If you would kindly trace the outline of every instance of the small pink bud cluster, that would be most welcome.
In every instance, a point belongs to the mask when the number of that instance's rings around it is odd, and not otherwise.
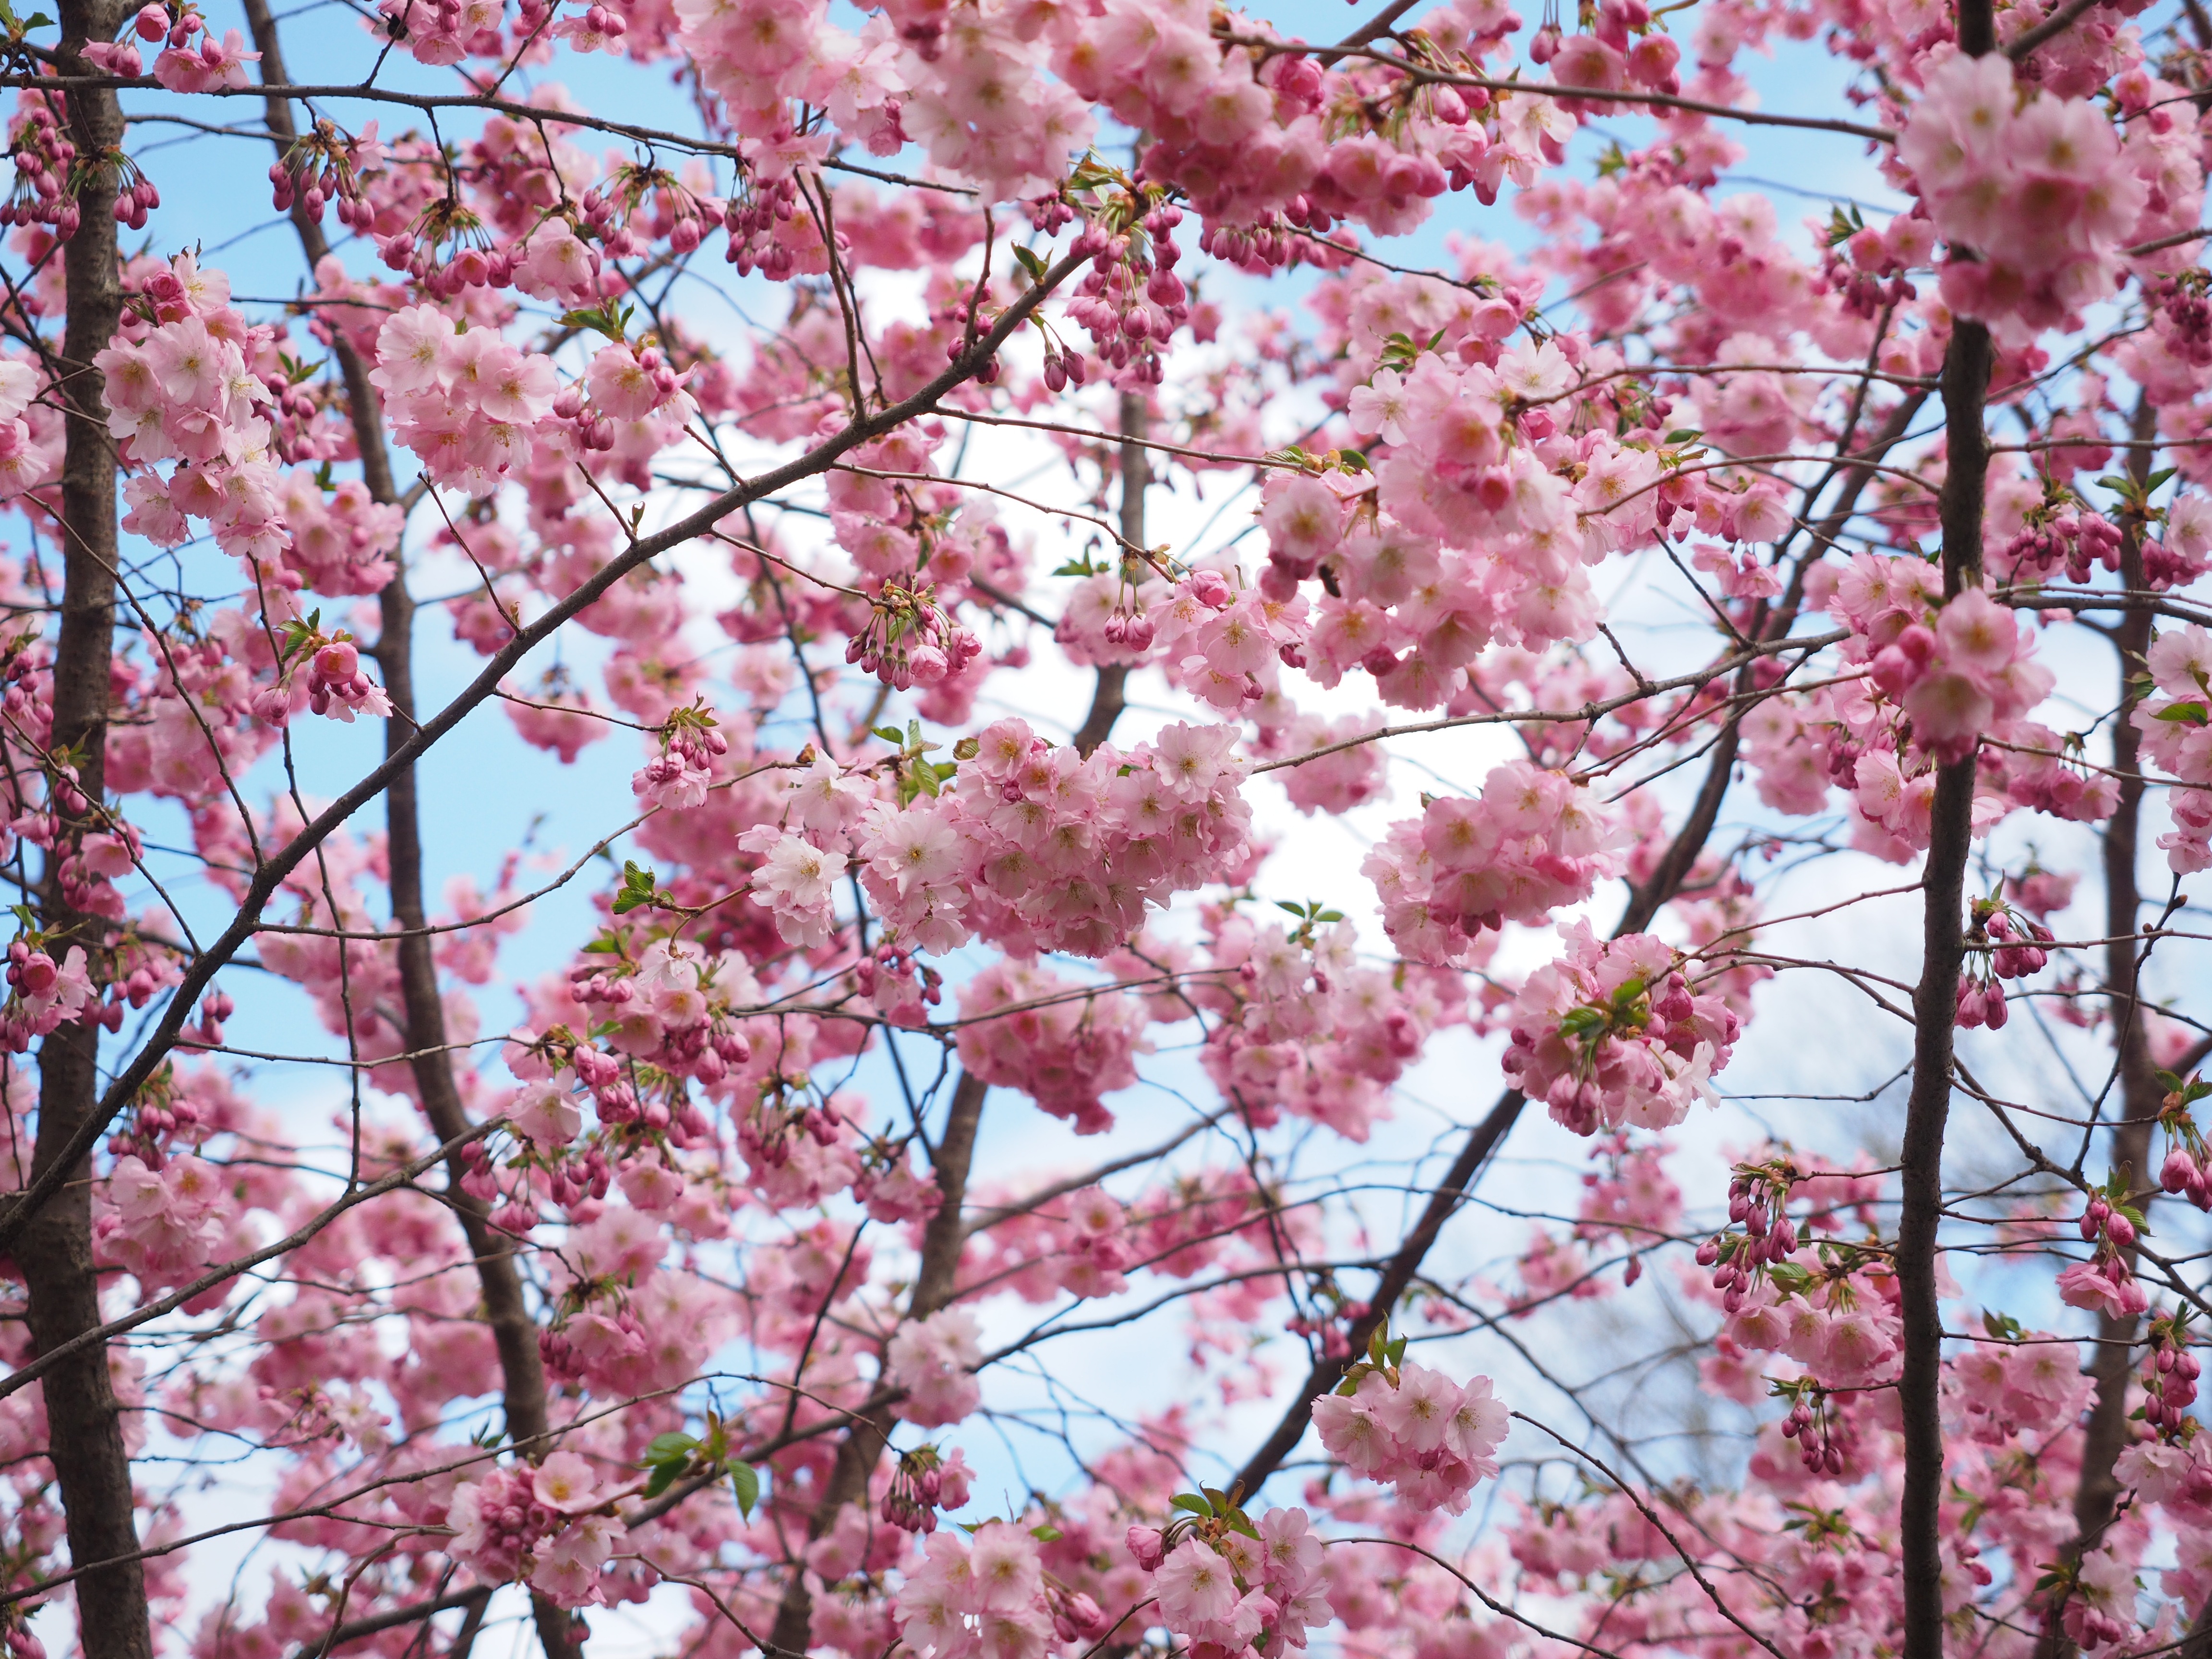
[[[1842,1475],[1846,1466],[1844,1451],[1836,1437],[1837,1419],[1829,1405],[1826,1391],[1809,1382],[1789,1386],[1793,1406],[1781,1425],[1781,1434],[1797,1443],[1801,1462],[1809,1474],[1835,1477]]]
[[[604,1149],[594,1143],[574,1152],[561,1164],[551,1169],[547,1177],[548,1193],[555,1204],[572,1208],[587,1198],[604,1201],[611,1188],[612,1172],[611,1164]]]
[[[2161,275],[2143,281],[2142,290],[2145,303],[2158,306],[2157,325],[2166,350],[2194,368],[2212,368],[2212,301],[2207,300],[2207,273],[2199,267],[2174,276]]]
[[[647,252],[657,221],[664,223],[672,252],[687,255],[699,246],[705,237],[705,204],[664,170],[629,165],[605,185],[587,189],[581,198],[580,232],[599,242],[605,258],[630,258]],[[614,24],[617,36],[627,27],[604,7],[594,4],[586,16],[599,13]],[[654,210],[641,216],[640,209],[652,203]]]
[[[1985,1026],[1991,1030],[2001,1030],[2008,1021],[2008,1006],[2003,988],[1993,979],[1984,981],[1970,975],[1962,976],[1958,988],[1954,1023],[1959,1029],[1973,1029]]]
[[[81,212],[69,181],[78,155],[76,146],[63,131],[51,100],[26,100],[10,126],[9,147],[15,175],[12,193],[0,210],[0,224],[10,226],[49,225],[58,240],[68,240],[81,222]]]
[[[1787,1261],[1798,1247],[1797,1231],[1786,1207],[1790,1190],[1800,1175],[1793,1164],[1781,1159],[1767,1164],[1738,1164],[1729,1189],[1729,1217],[1733,1226],[1742,1228],[1741,1233],[1726,1232],[1701,1243],[1695,1255],[1698,1265],[1712,1269],[1712,1286],[1723,1295],[1725,1311],[1734,1316],[1768,1268]]]
[[[1347,1328],[1366,1317],[1370,1307],[1364,1301],[1346,1302],[1334,1314],[1311,1317],[1303,1314],[1292,1314],[1285,1322],[1285,1328],[1292,1334],[1319,1338],[1323,1358],[1343,1360],[1352,1352]]]
[[[223,1042],[222,1023],[229,1018],[234,1007],[232,999],[220,989],[212,989],[201,1000],[198,1026],[187,1026],[179,1033],[179,1047],[219,1048]]]
[[[431,300],[451,301],[470,289],[502,289],[510,286],[524,254],[520,246],[497,246],[473,213],[441,198],[424,210],[412,226],[377,240],[378,256],[387,267],[411,276]]]
[[[1960,1028],[2002,1029],[2008,1018],[2008,1006],[2000,979],[2028,977],[2043,970],[2049,962],[2046,947],[2055,938],[2048,927],[2027,917],[2016,915],[1999,901],[1976,901],[1968,939],[1971,943],[1994,945],[1993,950],[1976,953],[1968,972],[1962,975],[1957,993],[1955,1022]]]
[[[1182,218],[1181,209],[1164,203],[1152,208],[1140,221],[1143,235],[1111,232],[1104,225],[1092,223],[1073,240],[1069,252],[1091,258],[1091,266],[1066,306],[1067,316],[1090,331],[1101,356],[1117,370],[1134,369],[1135,379],[1158,385],[1164,375],[1157,349],[1188,319],[1188,291],[1173,270],[1181,255],[1171,233]]]
[[[661,730],[662,751],[632,775],[632,788],[642,805],[687,809],[702,805],[713,781],[714,759],[728,752],[729,742],[700,708],[672,714]]]
[[[2145,1422],[2164,1439],[2173,1440],[2182,1437],[2189,1408],[2197,1396],[2197,1382],[2201,1373],[2201,1364],[2188,1352],[2185,1330],[2179,1318],[2168,1316],[2154,1321],[2142,1379],[2146,1395],[2143,1413]]]
[[[166,1161],[165,1142],[180,1139],[189,1142],[195,1140],[204,1119],[200,1108],[187,1097],[173,1094],[161,1100],[147,1099],[141,1102],[131,1114],[130,1129],[110,1137],[106,1147],[112,1156],[135,1155],[149,1168],[159,1170]]]
[[[82,946],[72,946],[58,963],[44,950],[20,938],[9,945],[5,978],[12,994],[0,1016],[0,1042],[12,1053],[26,1053],[32,1042],[84,1013],[96,999]],[[117,1024],[120,1024],[120,1004],[114,1008]]]
[[[2201,1210],[2212,1210],[2212,1158],[2207,1158],[2201,1141],[2194,1147],[2179,1142],[2169,1150],[2160,1171],[2160,1188],[2172,1195],[2183,1196]]]
[[[738,1120],[738,1144],[748,1162],[757,1168],[779,1169],[787,1164],[800,1138],[811,1139],[817,1146],[826,1148],[836,1145],[842,1133],[839,1118],[826,1109],[811,1104],[803,1096],[789,1096],[774,1104],[766,1096]]]
[[[308,696],[310,708],[315,714],[331,714],[343,721],[350,721],[357,712],[381,718],[392,711],[389,699],[361,667],[359,652],[348,632],[342,630],[316,647],[311,660]]]
[[[910,948],[886,942],[872,957],[856,963],[852,973],[856,986],[885,1017],[895,1023],[918,1026],[925,1022],[924,1009],[942,1003],[944,977],[937,969],[921,963]]]
[[[2086,1241],[2095,1241],[2102,1235],[2118,1248],[2125,1249],[2136,1243],[2138,1233],[2128,1216],[2100,1195],[2092,1198],[2078,1224],[2081,1237]]]
[[[1908,304],[1916,292],[1907,273],[1914,267],[1927,264],[1932,254],[1936,233],[1927,220],[1899,216],[1887,229],[1864,226],[1853,229],[1838,216],[1832,226],[1833,240],[1824,260],[1824,275],[1831,290],[1839,295],[1846,310],[1871,321],[1884,307]]]
[[[313,133],[301,140],[270,168],[273,205],[278,211],[289,213],[297,202],[311,217],[319,220],[326,206],[335,201],[338,222],[365,234],[374,232],[377,210],[364,194],[357,169],[372,155],[382,153],[374,142],[372,125],[360,146],[346,139],[329,120],[319,120]]]
[[[2078,1224],[2081,1237],[2097,1245],[2091,1261],[2077,1262],[2061,1272],[2057,1281],[2061,1298],[2069,1305],[2121,1318],[2138,1316],[2148,1307],[2148,1297],[2131,1270],[2128,1256],[2140,1233],[2134,1218],[2102,1193],[2094,1193]]]
[[[2008,541],[1999,557],[2015,573],[2034,572],[2047,574],[2063,567],[2068,580],[2077,584],[2088,582],[2094,567],[2114,572],[2119,568],[2122,538],[2120,529],[2101,514],[2071,507],[2031,514],[2027,526]]]
[[[2052,943],[2055,936],[2048,927],[2027,917],[2016,918],[2002,908],[1988,915],[1984,926],[1988,938],[1998,945],[1991,955],[1992,969],[1999,978],[2026,978],[2043,970],[2049,960],[2045,946]]]
[[[961,672],[982,653],[981,641],[971,631],[956,623],[937,602],[933,587],[918,583],[911,587],[888,580],[874,601],[867,625],[847,643],[845,659],[903,692],[915,685],[930,686]]]
[[[1042,374],[1048,391],[1057,393],[1072,386],[1080,388],[1086,381],[1085,357],[1082,352],[1064,347],[1059,341],[1048,338]]]
[[[499,1469],[479,1481],[462,1485],[456,1491],[449,1510],[449,1522],[457,1530],[452,1550],[481,1576],[496,1583],[520,1577],[523,1561],[554,1528],[561,1517],[534,1495],[529,1472],[519,1468]]]
[[[725,205],[722,220],[729,236],[725,258],[737,267],[739,276],[749,276],[757,269],[774,282],[787,280],[795,270],[796,260],[787,241],[778,234],[778,227],[793,220],[798,212],[796,182],[788,176],[771,180],[740,178],[738,191]]]
[[[941,1457],[935,1446],[927,1444],[902,1454],[878,1510],[885,1522],[908,1533],[930,1534],[937,1529],[939,1510],[957,1510],[964,1507],[969,1500],[972,1474],[966,1465],[963,1452],[956,1449],[949,1457]]]
[[[974,349],[978,337],[994,325],[994,308],[987,301],[979,306],[972,295],[963,295],[937,309],[934,319],[951,327],[951,331],[944,349],[947,362],[958,362]],[[982,384],[996,384],[1002,372],[1002,364],[995,353],[978,365],[975,376]]]

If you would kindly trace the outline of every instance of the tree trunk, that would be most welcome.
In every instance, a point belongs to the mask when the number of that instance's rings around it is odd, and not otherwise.
[[[417,773],[410,764],[396,771],[386,790],[389,884],[401,982],[404,1037],[421,1107],[440,1141],[453,1141],[471,1127],[454,1081],[433,951],[426,933]],[[509,1443],[533,1462],[549,1452],[547,1392],[535,1320],[530,1313],[511,1243],[488,1225],[489,1206],[460,1187],[465,1167],[458,1152],[448,1161],[447,1200],[460,1224],[475,1267],[501,1372],[503,1409]],[[415,604],[406,587],[404,561],[380,598],[380,636],[373,652],[395,713],[385,726],[387,759],[416,726],[411,655]],[[342,332],[332,347],[343,378],[365,484],[374,501],[390,505],[398,500],[377,399],[364,362]],[[264,83],[287,83],[276,23],[265,0],[244,0]],[[535,1622],[547,1659],[574,1659],[579,1652],[568,1613],[533,1592]],[[329,250],[319,219],[296,198],[291,215],[311,269]],[[264,118],[281,159],[297,133],[287,98],[272,94],[264,100]]]
[[[69,307],[61,356],[69,379],[52,390],[65,410],[60,539],[64,595],[54,670],[51,748],[73,757],[82,808],[57,803],[58,833],[44,872],[41,920],[58,961],[70,946],[84,946],[100,978],[103,924],[67,903],[59,872],[102,809],[118,553],[117,463],[94,356],[111,343],[121,315],[113,168],[103,163],[122,139],[121,112],[112,91],[80,89],[67,96],[68,130],[78,153],[80,226],[64,253]],[[75,1586],[87,1659],[149,1659],[151,1641],[129,1461],[104,1344],[92,1344],[64,1360],[42,1380],[51,1455],[60,1488],[73,1566],[116,1561],[84,1575]],[[14,1254],[27,1282],[33,1343],[44,1352],[101,1323],[91,1243],[91,1158],[80,1158],[65,1186],[30,1217]],[[99,1103],[98,1021],[89,1015],[53,1031],[40,1046],[40,1109],[33,1177],[48,1171]],[[113,36],[124,13],[115,0],[62,0],[64,73],[88,74],[75,48]]]
[[[1901,1158],[1902,1205],[1896,1250],[1905,1351],[1899,1384],[1905,1457],[1899,1535],[1905,1597],[1904,1659],[1941,1659],[1943,1642],[1940,1514],[1945,1467],[1939,1395],[1942,1337],[1936,1292],[1937,1238],[1942,1211],[1942,1159],[1952,1079],[1956,1001],[1964,954],[1963,884],[1972,848],[1971,810],[1978,760],[1972,753],[1940,768],[1933,806],[1929,848],[1923,871],[1923,968],[1914,997],[1915,1052]],[[1984,411],[1991,364],[1990,337],[1983,324],[1956,319],[1942,374],[1947,425],[1948,470],[1940,501],[1946,598],[1981,583],[1981,547],[1988,456]],[[1964,0],[1960,11],[1960,46],[1971,55],[1984,55],[1994,45],[1990,0]]]
[[[981,1111],[989,1085],[971,1073],[963,1073],[956,1087],[944,1133],[931,1156],[939,1193],[939,1205],[925,1231],[921,1261],[908,1310],[908,1319],[922,1319],[951,1304],[964,1232],[962,1214]],[[807,1535],[810,1543],[825,1534],[845,1504],[865,1500],[870,1480],[886,1447],[896,1419],[888,1407],[856,1417],[841,1444],[822,1496],[809,1518]],[[770,1644],[769,1659],[804,1654],[811,1639],[811,1596],[805,1581],[804,1560],[794,1562],[780,1604]]]
[[[1120,447],[1119,530],[1124,547],[1116,555],[1125,554],[1127,545],[1146,547],[1146,493],[1150,483],[1148,457],[1142,442],[1147,425],[1145,394],[1124,392],[1120,398],[1120,428],[1124,439]],[[1087,757],[1106,741],[1125,706],[1128,665],[1117,664],[1099,666],[1092,704],[1072,741],[1080,755]]]

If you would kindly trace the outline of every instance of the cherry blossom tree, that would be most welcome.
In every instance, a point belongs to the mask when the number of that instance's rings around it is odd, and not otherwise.
[[[2212,856],[2212,284],[2200,256],[2212,21],[2197,0],[1597,0],[1530,21],[1497,0],[1358,0],[1350,21],[1162,1],[407,0],[242,13],[59,0],[60,21],[0,9],[12,107],[0,366],[3,873],[15,918],[0,1023],[1,1641],[24,1657],[519,1652],[943,1659],[1369,1659],[2212,1655],[2212,1442],[2195,1409],[2212,1236],[2199,875]],[[488,830],[542,799],[556,836]]]

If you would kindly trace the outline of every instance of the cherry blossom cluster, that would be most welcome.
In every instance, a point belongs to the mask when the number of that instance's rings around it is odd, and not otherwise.
[[[1474,1485],[1498,1474],[1497,1452],[1508,1430],[1508,1409],[1493,1397],[1489,1379],[1477,1376],[1463,1386],[1431,1368],[1402,1361],[1402,1337],[1386,1344],[1379,1328],[1373,1353],[1353,1367],[1339,1389],[1315,1402],[1313,1417],[1323,1445],[1349,1469],[1378,1483],[1393,1485],[1404,1503],[1455,1515],[1464,1511]]]
[[[566,1450],[550,1454],[539,1466],[512,1465],[454,1487],[446,1520],[453,1531],[450,1552],[483,1581],[494,1584],[521,1579],[562,1607],[592,1605],[605,1600],[599,1571],[623,1542],[623,1528],[609,1512],[614,1494],[601,1491],[596,1474],[585,1456]]]
[[[1510,1048],[1501,1066],[1530,1097],[1546,1100],[1554,1119],[1583,1135],[1631,1125],[1661,1129],[1682,1121],[1694,1100],[1710,1097],[1709,1078],[1727,1062],[1739,1031],[1739,1018],[1720,996],[1694,994],[1677,954],[1655,937],[1638,933],[1600,942],[1584,921],[1563,928],[1569,954],[1528,977],[1513,1007]]]
[[[1305,1650],[1310,1630],[1330,1624],[1335,1616],[1327,1598],[1329,1584],[1322,1539],[1311,1530],[1310,1516],[1302,1509],[1270,1509],[1255,1522],[1219,1494],[1182,1494],[1176,1506],[1184,1510],[1164,1529],[1133,1525],[1125,1537],[1128,1553],[1150,1577],[1161,1623],[1197,1652],[1225,1656]]]
[[[2131,714],[2147,757],[2179,781],[2169,795],[2173,826],[2156,840],[2176,873],[2188,873],[2212,866],[2212,635],[2194,625],[2161,634],[2150,647],[2147,660],[2155,694],[2142,702]]]
[[[892,1603],[898,1630],[907,1644],[925,1659],[978,1659],[978,1656],[1039,1654],[1053,1641],[1071,1642],[1102,1635],[1110,1623],[1089,1594],[1072,1589],[1044,1569],[1033,1531],[1002,1521],[988,1521],[964,1540],[940,1531],[927,1535],[922,1561],[908,1573]]]
[[[2011,63],[2002,54],[1975,58],[1954,52],[1930,70],[1898,143],[1897,161],[1911,174],[1931,218],[1954,250],[1942,273],[1945,301],[1964,314],[2048,327],[2112,292],[2119,275],[2118,249],[2131,240],[2151,194],[2108,119],[2086,100],[2018,87]]]
[[[1398,822],[1362,866],[1381,897],[1384,929],[1409,959],[1443,963],[1459,957],[1485,930],[1535,923],[1556,908],[1586,898],[1601,877],[1619,870],[1627,826],[1598,803],[1590,789],[1564,774],[1517,760],[1492,770],[1479,796],[1430,799],[1420,819]]]

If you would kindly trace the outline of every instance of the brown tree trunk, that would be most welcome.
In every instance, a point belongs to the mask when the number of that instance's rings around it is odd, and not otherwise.
[[[386,791],[389,883],[400,972],[404,1032],[413,1081],[425,1116],[441,1141],[455,1140],[471,1127],[453,1079],[434,956],[426,926],[416,769],[410,764],[395,772]],[[471,1251],[501,1369],[507,1438],[523,1455],[536,1462],[549,1452],[547,1392],[535,1321],[529,1310],[510,1242],[489,1226],[489,1206],[460,1188],[465,1166],[458,1152],[448,1162],[448,1199]],[[380,637],[372,652],[395,713],[385,727],[388,758],[416,727],[411,653],[415,605],[406,586],[404,562],[380,598]],[[362,359],[341,331],[334,343],[366,487],[379,503],[393,504],[398,499],[377,398]],[[287,83],[276,23],[265,0],[244,0],[264,83]],[[533,1592],[535,1622],[547,1659],[573,1659],[579,1652],[568,1613]],[[296,198],[291,216],[311,268],[329,251],[319,219]],[[288,98],[272,94],[264,100],[264,118],[280,158],[297,135]]]
[[[2112,724],[2112,765],[2119,780],[2116,808],[2103,833],[2101,851],[2106,900],[2106,987],[2114,1034],[2115,1085],[2122,1108],[2112,1139],[2111,1167],[2129,1172],[2134,1191],[2156,1191],[2150,1164],[2152,1135],[2163,1097],[2149,1054],[2138,981],[2139,946],[2134,938],[2141,915],[2138,856],[2143,786],[2140,771],[2140,735],[2131,720],[2137,702],[2136,682],[2150,642],[2154,618],[2148,608],[2131,607],[2123,612],[2113,638],[2119,661],[2120,698]],[[2064,1551],[2064,1561],[2076,1565],[2108,1523],[2120,1491],[2114,1465],[2130,1438],[2127,1400],[2139,1319],[2104,1315],[2099,1317],[2099,1343],[2089,1369],[2097,1389],[2084,1429],[2080,1474],[2073,1508],[2077,1534]],[[2157,412],[2146,398],[2139,401],[2130,434],[2138,446],[2129,453],[2128,470],[2139,486],[2149,476]],[[2131,520],[2123,528],[2121,577],[2130,592],[2142,591],[2142,525]],[[2039,1646],[2039,1659],[2066,1659],[2076,1650],[2055,1617],[2055,1609]]]
[[[939,1194],[939,1206],[925,1231],[921,1261],[909,1301],[908,1318],[922,1319],[951,1304],[963,1237],[963,1208],[981,1108],[989,1086],[971,1073],[963,1073],[956,1087],[944,1132],[931,1156]],[[889,1407],[856,1417],[841,1444],[822,1495],[808,1520],[808,1541],[822,1538],[846,1504],[865,1500],[870,1480],[887,1446],[895,1419]],[[793,1563],[770,1640],[769,1659],[805,1653],[811,1639],[811,1595],[805,1583],[804,1562]]]
[[[1956,1001],[1964,955],[1964,881],[1972,847],[1971,811],[1978,758],[1973,754],[1940,768],[1933,805],[1929,848],[1923,870],[1923,969],[1914,995],[1915,1051],[1901,1157],[1902,1202],[1896,1256],[1904,1347],[1899,1387],[1905,1459],[1899,1533],[1905,1597],[1904,1659],[1941,1659],[1943,1644],[1940,1515],[1945,1467],[1939,1395],[1942,1337],[1936,1291],[1937,1244],[1942,1208],[1942,1162],[1952,1079]],[[1946,597],[1982,582],[1981,551],[1988,455],[1984,408],[1992,359],[1990,335],[1983,324],[1955,319],[1942,376],[1947,426],[1948,470],[1940,503]],[[1995,46],[1991,0],[1961,0],[1959,25],[1960,50],[1978,57]]]
[[[94,357],[112,340],[122,309],[113,205],[118,176],[106,161],[122,139],[121,113],[112,92],[82,89],[68,95],[68,130],[78,153],[80,226],[64,253],[69,307],[61,356],[68,380],[52,389],[66,415],[59,550],[64,568],[64,596],[54,668],[51,749],[74,758],[82,810],[57,806],[59,829],[46,868],[40,908],[54,957],[81,945],[99,965],[104,939],[100,920],[77,911],[64,897],[58,872],[102,808],[118,552],[117,464]],[[42,1380],[52,1459],[60,1488],[73,1566],[114,1561],[85,1574],[75,1585],[83,1647],[89,1659],[148,1659],[151,1644],[130,1466],[104,1344],[92,1344],[66,1358]],[[79,1158],[66,1186],[31,1217],[14,1252],[27,1283],[33,1345],[44,1352],[102,1322],[91,1246],[90,1156]],[[40,1109],[33,1177],[47,1171],[99,1103],[98,1021],[89,1017],[58,1029],[40,1045]],[[117,0],[62,0],[64,72],[88,74],[74,49],[112,36],[124,14]]]
[[[1117,551],[1117,560],[1128,546],[1146,547],[1146,494],[1151,480],[1147,454],[1142,442],[1147,425],[1145,394],[1124,392],[1120,398],[1120,428],[1124,439],[1120,447],[1119,530],[1124,547]],[[1086,757],[1107,740],[1126,703],[1127,664],[1099,666],[1092,704],[1073,739],[1073,746]]]

